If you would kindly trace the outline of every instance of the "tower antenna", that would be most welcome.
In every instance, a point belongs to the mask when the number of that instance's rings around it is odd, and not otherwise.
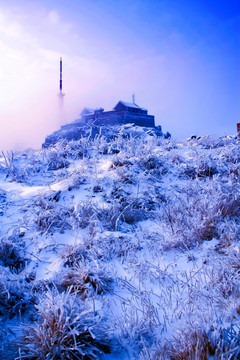
[[[132,97],[132,101],[135,105],[135,94],[133,92]]]
[[[60,76],[59,89],[59,93],[58,95],[62,103],[63,98],[65,94],[63,94],[62,89],[63,82],[62,79],[62,57],[60,57]]]
[[[60,57],[60,93],[62,93],[62,57]]]

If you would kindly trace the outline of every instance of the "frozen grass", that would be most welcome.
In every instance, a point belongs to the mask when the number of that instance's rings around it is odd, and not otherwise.
[[[98,359],[102,352],[108,353],[110,350],[108,343],[103,337],[99,339],[100,330],[97,331],[98,337],[94,335],[96,326],[99,325],[98,318],[86,310],[78,300],[77,293],[72,293],[71,287],[64,293],[60,293],[54,288],[48,291],[40,297],[37,307],[38,316],[38,320],[35,324],[26,326],[24,330],[25,334],[20,349],[21,356],[17,359],[23,359],[21,358],[36,360],[78,359],[87,360]]]
[[[202,184],[198,182],[196,183],[191,182],[187,186],[172,192],[167,198],[166,204],[161,207],[159,214],[161,221],[164,219],[168,230],[171,235],[171,241],[166,244],[166,247],[180,247],[191,248],[199,244],[203,241],[221,237],[224,238],[224,234],[226,235],[225,225],[233,219],[235,223],[240,211],[240,193],[237,185],[229,184],[222,184],[215,179]],[[225,235],[226,242],[227,240]]]
[[[158,345],[149,352],[148,350],[144,349],[140,355],[140,360],[145,360],[149,359],[156,360],[162,360],[166,359],[175,360],[198,360],[219,359],[223,360],[232,359],[238,359],[240,354],[239,344],[240,346],[239,335],[239,328],[235,329],[233,328],[217,331],[211,330],[207,332],[200,328],[197,329],[192,329],[184,330],[170,342],[166,342],[164,345]],[[159,347],[159,349],[155,348]]]
[[[79,262],[79,263],[70,268],[64,273],[62,275],[60,282],[60,286],[66,288],[72,287],[72,290],[78,293],[82,299],[90,296],[94,296],[94,294],[102,294],[107,292],[111,290],[111,285],[112,279],[108,275],[103,272],[105,271],[100,271],[93,266],[86,262]]]
[[[0,246],[1,275],[0,280],[0,336],[6,344],[15,344],[15,359],[97,359],[186,360],[238,359],[240,355],[240,289],[240,249],[239,245],[240,227],[240,146],[235,138],[212,139],[208,137],[178,143],[149,136],[137,138],[124,134],[111,140],[99,137],[92,141],[88,139],[58,143],[53,148],[16,154],[2,154],[0,161],[0,218],[2,223]],[[24,323],[24,338],[12,341],[10,333]],[[12,352],[8,359],[14,359]]]
[[[1,273],[0,278],[0,315],[3,320],[17,318],[21,319],[22,316],[27,314],[29,316],[33,310],[34,305],[36,300],[35,296],[32,290],[31,284],[29,284],[30,280],[30,273],[28,277],[23,273],[19,274],[13,274],[8,270],[0,266]]]

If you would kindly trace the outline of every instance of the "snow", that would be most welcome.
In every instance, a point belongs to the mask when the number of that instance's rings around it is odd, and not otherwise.
[[[134,103],[130,103],[122,101],[119,102],[121,103],[127,107],[135,108],[144,110],[148,110],[146,108],[140,107],[136,104]]]
[[[191,359],[195,347],[200,354],[198,358],[204,358],[203,351],[208,352],[204,336],[212,339],[215,356],[231,356],[235,360],[239,356],[240,284],[239,264],[240,204],[239,168],[240,148],[235,138],[218,139],[202,138],[179,143],[145,135],[141,137],[124,139],[120,136],[111,142],[102,138],[93,140],[83,139],[42,150],[15,154],[7,159],[0,157],[0,342],[0,359],[14,359],[21,353],[30,357],[32,345],[38,352],[44,348],[43,343],[29,344],[27,338],[22,339],[22,323],[29,329],[39,330],[45,316],[58,299],[67,313],[70,305],[80,314],[90,314],[83,326],[89,328],[99,342],[106,340],[111,350],[109,354],[100,354],[96,344],[97,359],[170,359],[176,347],[183,358]],[[40,310],[41,306],[46,306],[46,314]]]

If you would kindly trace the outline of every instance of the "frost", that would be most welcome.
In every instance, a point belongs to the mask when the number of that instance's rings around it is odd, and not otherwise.
[[[215,139],[208,137],[192,138],[182,142],[157,137],[144,131],[135,133],[129,126],[116,130],[106,129],[105,135],[94,139],[83,137],[79,140],[60,141],[51,147],[36,151],[31,150],[20,153],[3,153],[0,158],[0,350],[0,359],[129,359],[152,360],[228,359],[238,359],[240,350],[240,248],[239,244],[240,228],[240,148],[237,139],[230,137]]]

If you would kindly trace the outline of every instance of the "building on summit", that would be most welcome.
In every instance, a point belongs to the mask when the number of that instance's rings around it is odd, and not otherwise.
[[[45,147],[51,146],[55,144],[59,141],[67,141],[78,140],[82,137],[86,137],[94,139],[97,136],[104,136],[109,139],[121,133],[122,135],[124,127],[126,132],[135,136],[139,136],[145,134],[158,136],[168,138],[171,136],[169,133],[163,134],[161,126],[155,126],[155,120],[153,115],[148,115],[148,110],[136,104],[133,96],[133,102],[129,103],[127,102],[119,101],[111,111],[106,111],[102,108],[93,109],[91,108],[84,108],[80,114],[80,118],[71,123],[63,125],[60,129],[47,136],[42,146]],[[135,126],[140,128],[136,129]]]
[[[84,108],[80,115],[81,115],[81,121],[82,121],[90,125],[100,126],[109,125],[118,125],[131,123],[132,124],[143,127],[155,127],[155,120],[153,115],[148,115],[148,110],[135,104],[135,102],[130,103],[121,101],[119,101],[115,107],[110,111],[106,111],[102,108],[92,109]]]

